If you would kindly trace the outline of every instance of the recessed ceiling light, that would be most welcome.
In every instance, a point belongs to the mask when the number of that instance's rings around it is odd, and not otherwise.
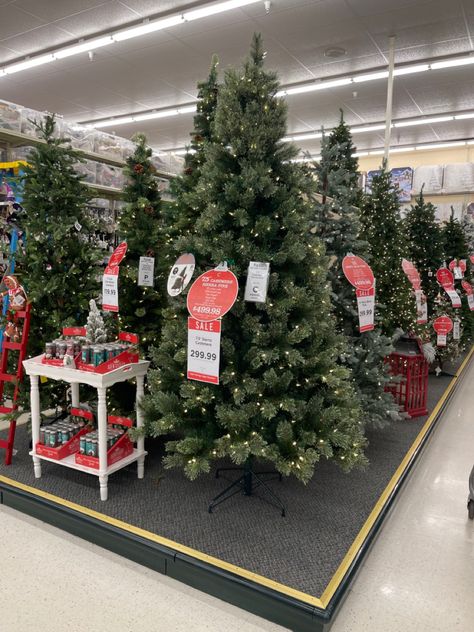
[[[347,55],[347,50],[341,47],[334,46],[336,47],[331,47],[327,48],[324,52],[324,56],[331,59],[338,59]]]

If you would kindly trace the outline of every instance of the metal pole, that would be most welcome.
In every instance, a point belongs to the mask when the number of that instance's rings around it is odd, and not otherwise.
[[[391,36],[389,39],[389,70],[387,90],[386,119],[384,153],[384,163],[388,166],[389,149],[391,137],[392,113],[393,94],[394,64],[395,36]]]

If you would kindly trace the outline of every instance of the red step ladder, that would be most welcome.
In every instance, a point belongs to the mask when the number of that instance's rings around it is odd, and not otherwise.
[[[5,337],[5,332],[3,333],[2,352],[0,367],[0,415],[7,415],[13,412],[17,409],[18,404],[17,402],[24,373],[23,366],[23,361],[26,357],[28,340],[30,325],[30,319],[31,305],[27,304],[25,311],[13,312],[13,316],[15,324],[22,328],[21,342],[13,342]],[[7,440],[0,440],[0,448],[6,449],[5,461],[5,465],[10,465],[12,458],[16,426],[16,419],[11,419],[8,436]],[[16,373],[12,374],[7,373],[8,369],[9,351],[18,351],[19,353],[16,369]],[[4,386],[6,382],[14,383],[14,391],[11,398],[12,406],[5,406]]]

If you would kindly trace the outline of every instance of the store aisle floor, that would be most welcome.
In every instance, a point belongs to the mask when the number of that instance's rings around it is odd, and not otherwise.
[[[446,632],[471,632],[474,626],[474,524],[466,518],[467,480],[474,458],[474,361],[391,514],[355,582],[332,628],[332,632]],[[281,628],[49,526],[0,505],[0,632],[182,632],[220,632],[225,630],[243,632],[284,632]]]

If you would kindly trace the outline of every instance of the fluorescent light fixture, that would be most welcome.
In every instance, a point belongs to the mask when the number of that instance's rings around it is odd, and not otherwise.
[[[178,112],[179,114],[194,113],[197,111],[197,106],[195,105],[188,105],[190,106],[178,107]]]
[[[174,16],[154,21],[147,22],[138,26],[123,30],[113,34],[112,37],[113,41],[118,42],[141,36],[178,25],[185,21],[182,15]]]
[[[340,79],[332,80],[328,81],[324,81],[315,85],[315,90],[323,90],[346,85],[351,84],[353,80],[350,78],[342,78]]]
[[[351,130],[352,134],[366,133],[385,130],[385,124],[373,124],[375,125],[370,125],[359,127],[351,127]]]
[[[356,83],[366,82],[376,80],[387,78],[389,74],[387,70],[364,74],[358,75],[353,78],[353,82]]]
[[[58,50],[53,53],[54,58],[60,60],[80,53],[87,52],[112,44],[114,41],[112,36],[104,36],[104,37],[92,39],[81,43]]]
[[[421,64],[410,66],[402,67],[394,69],[394,76],[400,76],[422,72],[430,70],[430,66],[427,62],[426,64]]]
[[[170,110],[166,110],[162,111],[139,114],[133,116],[133,120],[136,122],[155,119],[177,116],[179,114],[178,109],[172,109]]]
[[[474,54],[469,56],[463,57],[445,60],[437,62],[430,63],[430,69],[432,70],[443,69],[462,66],[467,65],[474,64]]]
[[[254,4],[259,0],[229,0],[227,1],[185,12],[183,15],[185,21],[191,21],[218,14],[226,11],[235,9]]]
[[[456,141],[454,142],[449,142],[433,144],[425,144],[416,146],[416,150],[442,149],[461,146],[464,146],[468,143],[465,141]]]
[[[125,116],[123,117],[118,117],[115,119],[110,119],[102,121],[95,123],[90,123],[91,126],[95,128],[102,128],[113,127],[117,125],[122,125],[135,122],[134,116]]]
[[[471,113],[466,113],[462,114],[454,115],[454,119],[457,120],[473,119],[474,117],[474,112],[469,112]]]
[[[352,155],[355,157],[364,157],[369,155],[369,152],[367,151],[359,151],[361,152],[356,152]]]
[[[28,59],[22,62],[14,63],[5,67],[3,72],[6,74],[11,74],[25,70],[54,61],[55,58],[53,54],[49,54],[47,55],[43,55],[39,57]]]
[[[372,156],[373,155],[382,155],[386,152],[383,150],[373,150],[368,152],[368,154]]]
[[[286,142],[295,142],[307,140],[317,139],[321,139],[322,137],[322,133],[318,132],[308,132],[310,133],[305,133],[297,134],[293,136],[288,136],[283,139]]]
[[[454,115],[443,116],[426,118],[415,119],[403,121],[395,122],[392,127],[398,128],[425,125],[450,121],[454,121]]]
[[[402,153],[415,151],[416,147],[412,146],[410,147],[402,147],[400,148],[396,147],[392,149],[392,147],[389,152],[390,154],[395,153]]]

